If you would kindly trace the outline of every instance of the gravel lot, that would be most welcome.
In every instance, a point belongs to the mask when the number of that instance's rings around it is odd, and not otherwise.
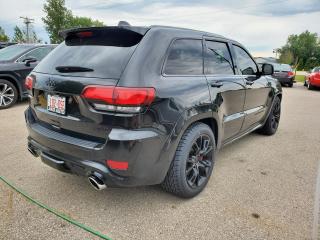
[[[31,156],[26,149],[26,133],[23,112],[27,106],[26,102],[19,104],[13,108],[0,112],[0,175],[5,177],[38,200],[105,234],[113,239],[291,239],[312,239],[316,183],[320,150],[320,91],[307,91],[300,83],[291,88],[284,88],[281,123],[276,136],[266,137],[253,133],[226,147],[220,152],[211,180],[203,193],[191,200],[182,200],[164,192],[157,186],[126,189],[109,189],[99,192],[90,187],[86,179],[62,173],[50,168]],[[95,239],[90,234],[56,217],[50,213],[34,205],[13,191],[4,184],[0,182],[0,238],[7,239]]]

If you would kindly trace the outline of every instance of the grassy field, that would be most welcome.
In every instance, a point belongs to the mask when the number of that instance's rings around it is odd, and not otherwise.
[[[299,82],[304,82],[305,78],[305,76],[303,75],[296,75],[295,78],[296,81]]]

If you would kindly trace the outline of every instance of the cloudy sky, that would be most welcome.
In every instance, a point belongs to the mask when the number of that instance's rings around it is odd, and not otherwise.
[[[186,0],[73,0],[66,0],[66,6],[71,9],[74,15],[90,17],[102,21],[107,25],[117,25],[118,21],[123,20],[127,21],[132,25],[164,25],[177,26],[196,29],[220,34],[238,41],[242,43],[256,56],[274,56],[273,49],[284,45],[289,34],[298,34],[306,30],[320,34],[320,0],[210,0],[200,0],[196,1]],[[34,28],[40,38],[44,41],[50,41],[40,18],[44,15],[42,11],[44,0],[0,0],[0,24],[5,30],[8,35],[12,36],[14,25],[23,26],[22,20],[18,18],[21,16],[27,16],[35,19]]]

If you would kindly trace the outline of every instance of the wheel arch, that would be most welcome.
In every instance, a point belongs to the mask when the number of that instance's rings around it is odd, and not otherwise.
[[[217,147],[219,134],[218,126],[217,122],[215,118],[211,117],[212,118],[207,118],[199,119],[199,120],[192,123],[193,124],[197,122],[203,123],[209,126],[211,129],[213,133],[215,138],[215,143]],[[189,127],[191,124],[188,126]]]
[[[164,170],[165,174],[163,176],[162,180],[164,179],[171,163],[174,157],[179,143],[183,135],[187,129],[191,126],[196,123],[203,123],[209,126],[213,131],[216,143],[216,149],[218,150],[221,145],[220,136],[220,132],[219,121],[217,117],[211,112],[213,111],[208,111],[208,112],[191,116],[188,118],[181,117],[177,122],[175,126],[163,147],[158,161],[164,162],[163,163]]]
[[[7,74],[0,74],[0,79],[6,80],[10,82],[16,87],[18,94],[18,99],[21,100],[22,98],[22,90],[21,86],[18,81],[14,76]]]

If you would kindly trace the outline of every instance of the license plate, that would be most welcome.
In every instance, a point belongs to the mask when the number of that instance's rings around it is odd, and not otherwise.
[[[48,111],[57,113],[65,115],[66,103],[66,97],[61,96],[57,95],[52,95],[48,94],[47,101],[47,109]]]

